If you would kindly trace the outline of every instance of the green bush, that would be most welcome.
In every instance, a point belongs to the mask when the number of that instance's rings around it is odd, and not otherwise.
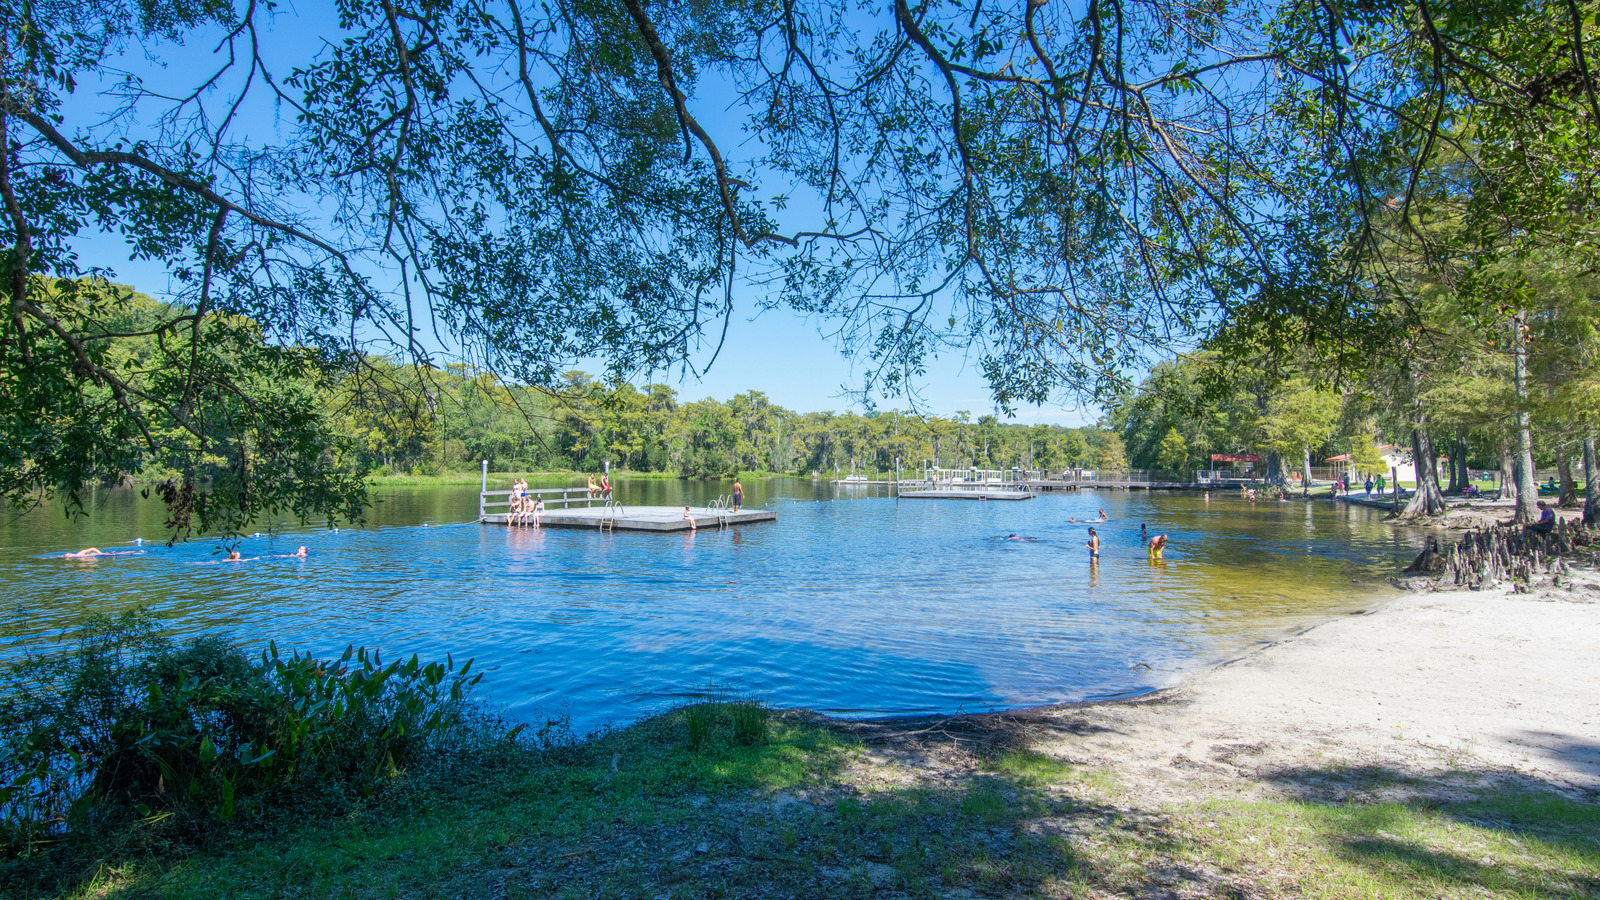
[[[80,830],[134,818],[150,823],[171,819],[189,826],[234,818],[244,806],[295,795],[365,795],[420,754],[447,741],[465,719],[464,693],[479,680],[465,663],[381,662],[378,652],[351,647],[335,662],[295,653],[282,657],[274,644],[256,660],[218,637],[201,637],[179,647],[163,636],[146,615],[133,613],[86,628],[73,650],[48,656],[33,655],[7,667],[0,704],[0,842],[13,855],[28,855],[43,843]]]

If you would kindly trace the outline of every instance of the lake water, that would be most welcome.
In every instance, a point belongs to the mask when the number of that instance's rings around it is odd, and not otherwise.
[[[1324,503],[1247,503],[1236,494],[1192,495],[1114,491],[1054,494],[1023,502],[895,500],[878,487],[835,487],[802,478],[747,482],[747,504],[776,508],[779,521],[685,535],[479,526],[476,486],[380,490],[368,524],[337,531],[286,527],[276,535],[245,539],[240,549],[255,562],[221,565],[215,541],[163,546],[161,505],[124,489],[95,494],[87,518],[68,519],[54,506],[0,520],[0,583],[11,622],[0,655],[52,642],[92,615],[145,604],[179,634],[220,633],[253,650],[272,641],[319,655],[336,655],[349,643],[382,648],[385,657],[474,658],[487,675],[478,695],[528,721],[568,713],[579,730],[639,718],[711,686],[747,692],[777,704],[852,716],[984,710],[1132,694],[1173,683],[1186,673],[1321,618],[1363,608],[1388,591],[1383,582],[1416,554],[1420,535],[1383,525],[1376,511]],[[730,490],[730,483],[625,479],[616,492],[624,505],[698,505]],[[125,548],[134,537],[145,538],[144,554],[85,563],[44,556],[84,547]],[[1140,524],[1173,535],[1163,563],[1149,563],[1139,539]],[[1104,508],[1102,560],[1091,567],[1085,548],[1086,519]],[[302,544],[310,546],[308,559],[274,558]]]

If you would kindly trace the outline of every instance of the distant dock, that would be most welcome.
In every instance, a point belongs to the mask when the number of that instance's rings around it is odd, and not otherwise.
[[[526,492],[530,502],[535,498],[544,500],[545,508],[539,516],[539,527],[582,528],[603,531],[673,532],[712,529],[777,520],[777,511],[761,508],[742,508],[734,511],[729,497],[720,497],[703,506],[691,506],[686,520],[683,507],[625,505],[590,494],[586,488],[531,489]],[[514,517],[519,528],[524,524],[524,514],[510,512],[510,490],[492,491],[482,490],[480,494],[480,525],[508,525]],[[526,525],[532,527],[532,514],[526,514]]]
[[[540,527],[577,528],[602,530],[666,532],[691,530],[690,522],[684,519],[684,510],[679,507],[649,506],[613,506],[607,507],[581,507],[547,511],[539,517]],[[727,526],[776,521],[777,512],[766,509],[716,509],[704,507],[690,507],[696,530],[716,529]],[[506,525],[510,513],[487,513],[480,517],[480,524]]]
[[[1030,490],[997,487],[990,489],[975,485],[962,488],[952,488],[901,490],[897,491],[897,496],[902,499],[937,499],[1014,501],[1034,499],[1039,494]]]

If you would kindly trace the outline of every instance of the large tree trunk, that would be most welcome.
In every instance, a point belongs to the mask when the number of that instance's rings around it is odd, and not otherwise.
[[[1592,434],[1585,438],[1583,444],[1585,478],[1586,484],[1585,490],[1584,523],[1591,525],[1600,524],[1600,489],[1600,472],[1597,472],[1596,438]]]
[[[1458,467],[1457,463],[1460,455],[1460,442],[1458,436],[1452,436],[1449,440],[1447,452],[1449,457],[1448,474],[1448,486],[1444,489],[1446,493],[1458,493],[1462,486],[1458,477]]]
[[[1276,451],[1269,450],[1266,457],[1266,473],[1267,483],[1274,486],[1283,486],[1287,480],[1281,457]]]
[[[1520,313],[1513,318],[1514,334],[1514,383],[1516,403],[1517,499],[1514,521],[1524,524],[1532,523],[1538,519],[1537,499],[1531,437],[1531,417],[1527,407],[1527,350],[1524,326],[1525,314]]]
[[[1303,490],[1308,492],[1312,479],[1311,451],[1308,446],[1304,452],[1302,463],[1302,486]]]
[[[1458,437],[1458,454],[1455,458],[1455,468],[1457,469],[1459,486],[1463,490],[1470,485],[1472,480],[1467,460],[1467,440],[1465,432],[1459,432]]]
[[[1502,438],[1500,453],[1501,462],[1498,477],[1500,486],[1499,499],[1504,500],[1508,499],[1515,500],[1517,496],[1517,490],[1516,469],[1508,442]]]
[[[1412,454],[1417,483],[1416,491],[1402,514],[1402,518],[1409,519],[1442,514],[1446,507],[1438,482],[1436,457],[1431,439],[1423,425],[1412,430]]]
[[[1559,489],[1559,496],[1558,505],[1568,507],[1576,505],[1576,488],[1572,474],[1569,455],[1564,450],[1558,454],[1557,462]]]

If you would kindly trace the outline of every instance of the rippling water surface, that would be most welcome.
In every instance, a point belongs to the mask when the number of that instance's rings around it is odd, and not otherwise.
[[[160,505],[119,489],[97,494],[86,519],[67,520],[56,507],[0,520],[0,588],[14,617],[4,652],[52,640],[93,614],[146,604],[180,634],[220,632],[251,648],[270,640],[317,654],[337,654],[348,642],[381,647],[387,655],[474,657],[487,672],[482,695],[527,719],[566,711],[579,729],[636,718],[712,684],[747,691],[779,704],[853,715],[993,709],[1145,691],[1314,619],[1362,608],[1384,590],[1381,581],[1416,554],[1415,538],[1383,525],[1374,511],[1321,503],[1247,503],[1238,497],[1109,492],[1052,495],[1025,502],[895,500],[877,489],[774,479],[747,484],[749,503],[778,509],[778,522],[689,535],[520,529],[476,525],[476,487],[383,490],[367,526],[334,531],[293,529],[243,542],[249,563],[223,565],[212,541],[162,546]],[[639,480],[618,484],[618,499],[626,504],[698,505],[730,488],[725,483]],[[83,563],[44,556],[91,545],[115,550],[144,536],[145,554]],[[1148,563],[1139,538],[1140,522],[1173,536],[1163,563]],[[1084,548],[1087,518],[1104,509],[1102,560],[1092,567]],[[307,559],[277,558],[302,544],[311,548]]]

